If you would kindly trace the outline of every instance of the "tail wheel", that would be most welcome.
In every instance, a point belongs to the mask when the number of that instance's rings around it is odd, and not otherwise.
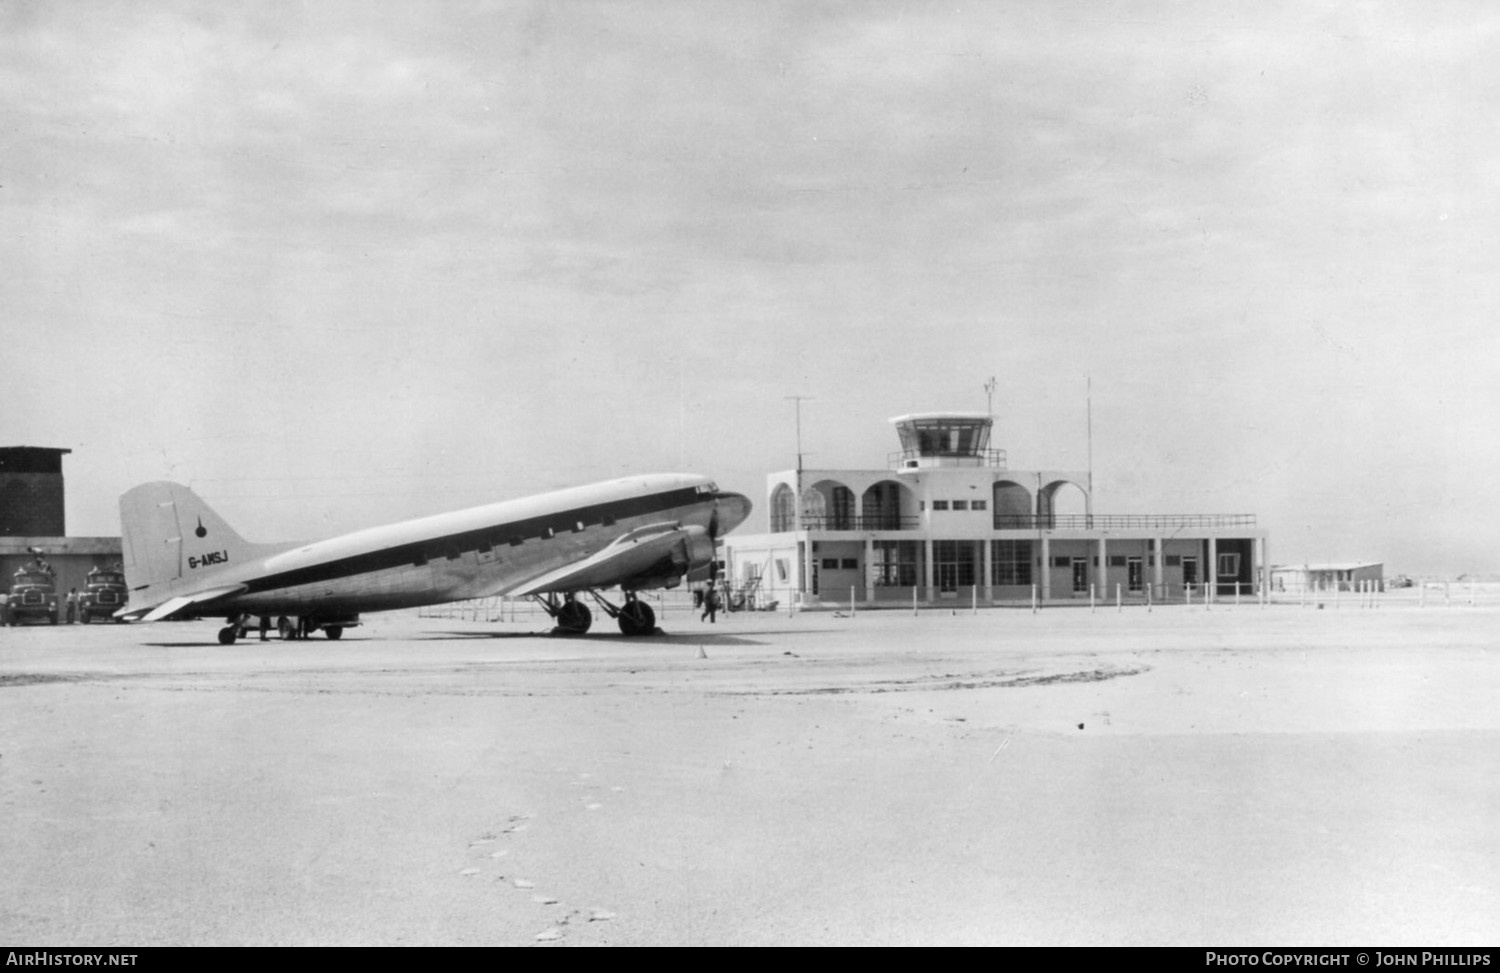
[[[619,611],[618,622],[621,632],[627,636],[637,636],[651,634],[655,629],[655,620],[654,611],[648,603],[632,598],[624,604]]]

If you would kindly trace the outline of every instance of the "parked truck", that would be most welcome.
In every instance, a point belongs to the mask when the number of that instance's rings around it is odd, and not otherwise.
[[[107,620],[127,604],[128,594],[121,568],[107,569],[96,567],[87,574],[85,590],[80,593],[78,602],[79,622],[89,625],[94,619]]]
[[[13,626],[23,621],[34,621],[45,620],[54,625],[60,621],[60,609],[53,572],[41,561],[22,566],[14,575],[7,604],[7,623]]]

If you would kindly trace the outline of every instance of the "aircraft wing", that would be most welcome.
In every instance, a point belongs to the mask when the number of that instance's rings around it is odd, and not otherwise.
[[[202,590],[185,596],[174,597],[154,607],[133,609],[128,607],[122,611],[116,613],[117,617],[148,622],[163,620],[183,614],[191,608],[248,590],[244,584],[232,584]]]
[[[683,528],[678,522],[641,527],[623,535],[592,556],[538,576],[517,587],[499,592],[514,598],[549,592],[608,588],[616,585],[631,586],[658,579],[664,574],[664,563],[680,567],[688,564],[695,531],[701,532],[700,528]]]

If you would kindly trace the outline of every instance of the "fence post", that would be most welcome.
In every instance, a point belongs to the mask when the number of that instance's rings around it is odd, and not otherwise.
[[[851,600],[850,613],[851,617],[854,617],[856,613],[856,600],[855,596],[856,590],[856,586],[851,586]]]
[[[1031,593],[1031,610],[1034,615],[1037,611],[1038,607],[1038,589],[1036,584],[1033,583]]]
[[[1116,586],[1116,591],[1117,613],[1122,612],[1122,585],[1118,582]]]

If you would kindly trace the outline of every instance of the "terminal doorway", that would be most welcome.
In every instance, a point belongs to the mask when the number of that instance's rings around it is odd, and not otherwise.
[[[938,577],[940,593],[946,596],[951,595],[956,596],[958,587],[958,566],[953,563],[944,563],[940,562],[936,566]]]

